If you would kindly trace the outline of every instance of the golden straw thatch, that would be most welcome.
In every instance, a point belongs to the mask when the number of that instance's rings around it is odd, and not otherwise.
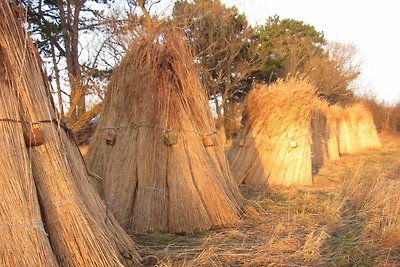
[[[1,181],[0,189],[1,193],[0,210],[1,223],[0,248],[0,266],[120,266],[137,264],[139,258],[134,245],[109,213],[101,200],[88,183],[88,174],[78,150],[58,121],[52,103],[51,96],[34,47],[26,33],[18,22],[23,19],[16,19],[8,1],[0,1],[0,110],[0,146],[2,159],[0,163]]]
[[[339,151],[341,155],[346,154],[351,154],[355,153],[360,150],[361,146],[360,145],[360,141],[357,135],[357,127],[355,117],[351,115],[351,111],[349,108],[345,108],[337,107],[337,112],[339,144]]]
[[[381,147],[381,145],[375,125],[373,119],[372,115],[369,109],[365,105],[361,104],[357,104],[351,107],[351,114],[355,117],[357,133],[358,138],[360,141],[360,148],[377,148]]]
[[[377,148],[381,146],[375,125],[374,126],[373,118],[368,108],[361,104],[357,104],[347,108],[336,108],[340,111],[337,111],[338,115],[339,125],[339,148],[341,154],[349,154],[354,153],[364,148]]]
[[[312,183],[312,171],[317,171],[327,157],[325,135],[327,124],[323,109],[326,104],[320,101],[315,94],[315,88],[306,80],[291,78],[285,81],[281,80],[270,86],[265,86],[251,91],[248,97],[245,117],[247,124],[237,145],[233,150],[231,165],[232,172],[238,183],[242,182],[260,187],[265,187],[269,185],[306,185]]]
[[[89,147],[87,161],[89,169],[103,179],[100,186],[104,199],[118,220],[126,229],[137,232],[191,232],[235,223],[239,218],[241,203],[241,197],[236,184],[230,173],[228,164],[225,158],[221,137],[217,132],[208,105],[207,97],[194,67],[192,59],[180,34],[167,32],[137,40],[132,43],[130,50],[114,73],[108,88],[103,112],[97,129]]]

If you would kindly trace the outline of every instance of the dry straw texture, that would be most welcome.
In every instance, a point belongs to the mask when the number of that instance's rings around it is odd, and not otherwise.
[[[361,104],[356,104],[350,108],[350,113],[353,118],[353,122],[355,120],[357,137],[358,137],[361,148],[377,148],[381,147],[381,145],[373,119],[372,115],[369,109],[365,105]]]
[[[87,161],[89,169],[103,179],[100,188],[106,201],[118,220],[126,229],[136,232],[192,232],[213,227],[232,224],[238,221],[241,207],[241,197],[224,155],[223,144],[220,136],[216,131],[203,87],[193,65],[193,61],[180,35],[172,32],[166,32],[137,40],[133,42],[130,50],[114,73],[107,92],[104,111],[95,134],[90,144]],[[206,148],[203,144],[203,137],[215,144]],[[164,143],[167,136],[169,146]]]
[[[2,159],[0,163],[1,183],[1,206],[0,265],[5,266],[114,266],[133,265],[139,262],[135,246],[109,213],[99,197],[89,185],[87,172],[78,150],[58,122],[45,77],[41,69],[39,57],[29,38],[15,17],[7,1],[0,1],[0,55],[1,59],[0,70],[0,131],[1,135],[0,146]],[[23,135],[29,132],[35,127],[42,133],[44,142],[42,145],[27,148]]]
[[[360,150],[360,140],[357,135],[357,128],[356,122],[351,114],[351,110],[348,108],[338,108],[337,112],[339,128],[339,150],[340,154],[351,154],[355,153]]]
[[[234,149],[231,164],[232,171],[237,181],[262,187],[270,185],[306,185],[312,183],[312,171],[320,167],[326,157],[326,145],[324,134],[327,124],[323,109],[325,103],[321,102],[315,94],[315,88],[306,80],[290,78],[285,81],[281,80],[269,87],[265,86],[250,92],[247,102],[247,110],[245,116],[247,124],[237,145]]]
[[[361,104],[357,104],[347,108],[334,107],[335,111],[339,127],[339,148],[340,154],[350,154],[355,153],[364,148],[377,148],[381,146],[375,125],[374,124],[372,116],[368,108]]]

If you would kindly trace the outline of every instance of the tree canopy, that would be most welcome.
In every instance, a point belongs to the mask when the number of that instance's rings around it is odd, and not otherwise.
[[[232,7],[228,8],[219,1],[207,0],[198,0],[190,1],[182,0],[175,3],[172,16],[174,25],[183,30],[187,41],[194,55],[196,64],[201,75],[202,80],[209,91],[210,97],[215,101],[217,113],[221,114],[223,107],[228,100],[246,93],[249,88],[249,81],[253,71],[257,69],[262,63],[258,48],[253,41],[254,31],[252,27],[250,27],[244,14],[239,13],[236,7]]]
[[[256,36],[265,52],[266,56],[262,68],[255,73],[257,81],[270,83],[280,78],[284,78],[288,76],[297,76],[308,77],[316,86],[321,96],[331,102],[336,102],[346,97],[352,96],[350,85],[358,76],[360,68],[359,64],[354,63],[354,58],[356,51],[353,46],[336,43],[330,46],[323,33],[316,30],[313,26],[297,20],[291,19],[282,19],[278,16],[273,16],[268,19],[265,25],[258,27],[256,31]]]
[[[85,66],[80,61],[80,55],[82,51],[80,40],[80,36],[82,32],[93,32],[99,25],[98,20],[101,16],[102,10],[97,5],[106,5],[112,1],[105,0],[64,0],[60,1],[54,0],[22,0],[22,3],[26,10],[29,25],[29,29],[40,52],[44,58],[48,58],[53,68],[57,86],[60,113],[65,116],[66,120],[73,120],[85,113],[86,109],[85,97],[88,89],[84,81],[85,77],[82,70]],[[62,93],[60,86],[60,72],[64,69],[62,64],[65,64],[70,92],[62,91],[69,96],[69,110],[63,114]]]

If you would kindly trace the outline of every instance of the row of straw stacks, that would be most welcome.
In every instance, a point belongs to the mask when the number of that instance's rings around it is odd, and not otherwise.
[[[139,263],[139,257],[132,241],[119,225],[132,232],[193,232],[237,223],[242,213],[242,199],[237,184],[242,182],[263,187],[273,184],[311,184],[313,175],[323,164],[325,160],[337,158],[340,154],[353,152],[359,148],[379,146],[379,141],[370,116],[361,105],[335,111],[316,96],[314,87],[306,80],[291,79],[254,90],[249,94],[246,114],[247,126],[237,147],[231,163],[234,179],[224,154],[224,143],[215,126],[208,105],[207,97],[182,36],[172,31],[157,32],[134,40],[129,51],[115,71],[108,88],[102,115],[88,152],[87,163],[97,180],[90,176],[76,146],[58,118],[37,52],[7,1],[0,1],[0,134],[0,150],[4,160],[0,161],[2,200],[0,204],[3,233],[0,238],[0,264],[7,266],[131,266]],[[94,183],[99,194],[90,186],[89,181]]]
[[[381,147],[371,114],[365,107],[359,104],[346,108],[331,106],[317,97],[315,88],[307,79],[289,78],[267,86],[262,86],[251,91],[248,96],[246,109],[243,117],[245,126],[238,141],[231,152],[232,155],[230,161],[232,172],[238,183],[243,183],[262,188],[272,185],[310,185],[313,181],[313,177],[327,160],[334,160],[345,154],[354,153],[364,148]]]

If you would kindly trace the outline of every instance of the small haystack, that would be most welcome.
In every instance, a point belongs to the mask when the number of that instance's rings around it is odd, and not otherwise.
[[[364,105],[359,103],[359,104],[354,105],[347,109],[347,111],[355,128],[356,136],[360,148],[377,148],[381,147],[381,145],[375,125],[373,119],[372,115],[368,108]]]
[[[133,243],[118,225],[113,217],[108,213],[104,204],[88,183],[88,174],[78,150],[58,121],[52,102],[50,93],[34,47],[26,33],[14,15],[8,1],[0,1],[0,8],[0,141],[0,148],[2,159],[0,163],[1,182],[0,186],[1,196],[1,208],[0,266],[130,266],[138,263],[139,257]]]
[[[339,151],[341,155],[346,154],[351,154],[355,153],[360,150],[361,146],[360,145],[360,141],[357,134],[357,120],[355,120],[355,116],[351,115],[351,108],[346,108],[336,107],[337,119],[338,121]]]
[[[233,150],[231,165],[232,172],[238,183],[244,183],[262,187],[270,185],[307,185],[312,183],[312,176],[313,168],[316,172],[326,157],[326,144],[324,135],[327,123],[323,110],[325,104],[318,99],[315,93],[315,88],[306,80],[291,78],[285,81],[281,80],[269,87],[265,86],[250,92],[247,102],[247,110],[245,116],[246,126],[237,145]]]
[[[330,106],[327,110],[326,114],[331,135],[330,136],[331,141],[334,145],[338,142],[339,152],[341,155],[346,154],[353,154],[364,148],[377,148],[381,146],[376,128],[373,121],[373,118],[370,111],[362,104],[357,104],[345,108],[337,106]],[[329,149],[329,154],[333,150]],[[335,150],[334,152],[335,156],[337,153]]]
[[[107,92],[104,109],[97,129],[89,147],[87,162],[89,170],[103,178],[101,186],[103,197],[118,220],[126,229],[136,232],[193,232],[213,227],[233,224],[239,220],[242,199],[225,158],[222,138],[217,132],[209,109],[206,95],[198,75],[193,65],[193,61],[180,34],[166,32],[160,34],[134,41],[130,50],[114,73]]]

